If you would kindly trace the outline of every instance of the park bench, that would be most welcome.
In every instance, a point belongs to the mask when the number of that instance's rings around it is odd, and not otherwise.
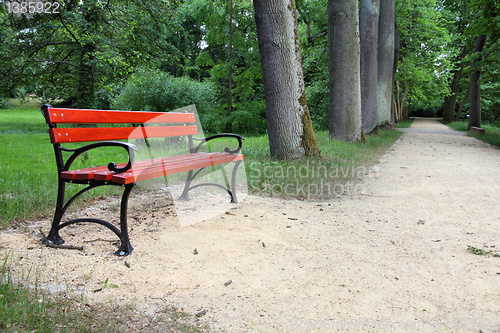
[[[472,133],[479,134],[485,134],[485,129],[478,127],[471,127],[470,130]]]
[[[122,243],[115,254],[122,256],[130,254],[134,248],[130,244],[127,226],[127,210],[129,195],[137,182],[179,173],[188,172],[181,199],[189,200],[188,191],[201,186],[215,186],[223,188],[229,194],[231,202],[237,203],[235,185],[237,169],[245,157],[240,153],[243,137],[229,133],[219,134],[202,139],[194,137],[200,132],[194,112],[160,112],[92,110],[57,108],[44,104],[41,109],[49,128],[50,139],[55,152],[58,177],[58,192],[56,206],[51,228],[46,240],[49,245],[56,246],[65,243],[58,233],[63,227],[78,223],[96,223],[108,228],[116,234]],[[77,218],[61,223],[64,214],[77,197],[91,189],[107,185],[125,187],[121,199],[119,228],[110,222],[94,218]],[[112,161],[107,165],[72,170],[72,164],[82,154],[102,147],[113,147],[126,150],[129,162],[117,163]],[[166,138],[162,143],[176,142],[180,138],[186,138],[189,150],[184,154],[155,157],[150,154],[151,158],[135,161],[137,146],[150,148],[149,141],[153,138]],[[204,168],[220,166],[223,172],[226,184],[210,183],[194,184],[193,181]],[[238,146],[233,150],[226,147],[223,152],[203,152],[199,149],[210,140],[225,137],[238,140]],[[78,184],[86,186],[69,199],[65,201],[66,183]],[[230,185],[223,166],[234,161]],[[121,140],[137,139],[147,145],[135,145]],[[73,144],[68,148],[69,143],[78,143],[75,149]]]

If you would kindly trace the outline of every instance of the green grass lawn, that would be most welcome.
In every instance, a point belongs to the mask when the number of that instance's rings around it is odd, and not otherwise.
[[[483,124],[481,128],[485,129],[485,134],[478,134],[469,132],[468,135],[488,143],[496,147],[500,147],[500,127],[494,125],[488,124]],[[460,131],[468,131],[468,121],[454,121],[452,122],[442,122],[446,125],[455,130]]]

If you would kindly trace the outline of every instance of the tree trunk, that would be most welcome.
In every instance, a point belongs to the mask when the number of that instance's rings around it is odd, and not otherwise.
[[[405,81],[404,84],[403,95],[401,105],[401,109],[400,113],[401,117],[400,120],[403,120],[408,119],[409,110],[409,106],[407,105],[405,107],[405,104],[408,104],[407,101],[407,96],[409,95],[408,82]],[[404,112],[404,111],[406,107],[406,116]]]
[[[377,75],[378,79],[377,88],[377,124],[382,125],[391,121],[391,111],[393,87],[393,70],[394,62],[395,40],[395,4],[394,0],[381,0],[380,3],[379,29],[378,44],[378,68]]]
[[[329,109],[329,131],[330,137],[353,142],[363,140],[361,117],[361,96],[360,73],[360,50],[358,16],[358,0],[328,0],[328,9],[329,45],[330,62],[329,85],[330,96]]]
[[[405,119],[406,119],[404,115],[404,110],[408,93],[408,86],[407,82],[403,82],[403,92],[400,91],[400,83],[397,81],[395,81],[396,90],[396,94],[394,103],[395,107],[395,122],[399,122]]]
[[[229,9],[230,13],[229,24],[229,59],[228,82],[228,115],[230,115],[232,111],[233,97],[232,87],[233,85],[233,2],[234,1],[230,0]]]
[[[460,120],[461,114],[462,114],[465,103],[469,97],[470,85],[469,86],[463,97],[461,102],[458,108],[457,113],[455,117],[455,120],[458,121]]]
[[[80,58],[78,65],[78,76],[77,80],[78,84],[76,92],[76,108],[93,108],[95,105],[95,97],[96,81],[94,75],[96,64],[95,57],[96,45],[94,40],[85,40],[85,42],[81,43]],[[83,24],[84,28],[84,33],[92,39],[98,29],[98,23],[101,19],[101,9],[95,4],[87,6],[83,15],[84,20]]]
[[[392,80],[392,85],[394,89],[394,87],[396,74],[400,56],[400,40],[399,29],[397,25],[397,22],[395,22],[394,38],[394,57],[393,61]],[[394,112],[391,112],[391,123],[395,123],[398,121]],[[394,92],[391,93],[394,94]],[[395,104],[390,104],[393,105]]]
[[[282,159],[291,159],[306,156],[319,156],[319,150],[307,104],[300,52],[295,4],[295,0],[254,0],[255,17],[265,94],[266,112],[271,158]]]
[[[480,94],[481,90],[480,87],[481,69],[478,65],[477,62],[481,60],[481,56],[479,54],[478,58],[474,62],[473,66],[473,70],[471,74],[470,89],[470,95],[469,118],[468,129],[470,130],[471,127],[481,127],[481,111]],[[486,35],[479,35],[477,38],[474,53],[478,55],[483,49],[486,42]]]
[[[80,61],[78,65],[78,84],[76,92],[76,107],[84,109],[93,108],[95,103],[95,91],[94,68],[95,48],[94,44],[87,44],[82,47],[81,52],[81,56]]]
[[[443,120],[447,121],[451,121],[454,119],[454,115],[456,106],[457,96],[460,84],[462,73],[463,67],[463,63],[462,61],[466,54],[466,47],[464,47],[460,55],[459,62],[460,63],[459,67],[454,70],[452,81],[450,87],[451,95],[445,97],[444,103],[443,114]]]
[[[369,133],[373,131],[377,124],[377,69],[377,52],[378,34],[379,18],[380,0],[360,0],[360,41],[361,49],[360,70],[361,76],[360,80],[361,84],[361,104],[363,129],[364,133]]]

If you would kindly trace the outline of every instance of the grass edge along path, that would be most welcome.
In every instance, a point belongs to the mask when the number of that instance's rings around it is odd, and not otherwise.
[[[359,190],[359,186],[364,178],[376,176],[376,172],[372,167],[379,161],[381,156],[401,137],[402,133],[398,131],[381,129],[378,135],[367,135],[365,143],[351,143],[330,139],[327,131],[316,132],[322,158],[306,158],[295,160],[272,161],[269,157],[269,148],[267,144],[267,136],[255,137],[246,140],[242,151],[246,158],[245,164],[250,193],[265,196],[274,196],[289,199],[324,200],[353,194]],[[399,123],[396,127],[410,127],[413,120],[412,119]]]
[[[50,294],[35,277],[35,282],[30,282],[29,275],[34,273],[32,271],[22,276],[14,277],[11,271],[15,264],[11,259],[11,254],[8,254],[0,266],[0,332],[76,332],[136,332],[144,329],[161,332],[206,332],[210,330],[196,316],[184,312],[171,305],[167,304],[150,318],[130,304],[88,304],[83,296],[71,294],[64,289]]]
[[[500,127],[486,123],[481,126],[485,129],[485,134],[478,134],[468,131],[468,120],[462,121],[458,121],[448,122],[441,120],[441,122],[449,127],[454,130],[459,131],[468,132],[467,135],[475,138],[499,148],[500,148]]]

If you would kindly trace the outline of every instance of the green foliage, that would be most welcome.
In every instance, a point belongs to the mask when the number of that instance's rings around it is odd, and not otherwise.
[[[442,103],[442,98],[449,92],[449,81],[452,67],[451,63],[452,59],[459,50],[459,45],[453,44],[447,27],[449,23],[445,12],[436,0],[422,0],[414,1],[411,5],[401,0],[396,0],[396,13],[400,42],[400,58],[396,74],[396,81],[407,82],[409,90],[406,100],[412,103],[422,103],[433,105],[439,100],[438,105]]]
[[[500,55],[499,29],[500,25],[500,7],[498,3],[494,1],[484,0],[470,0],[459,2],[448,0],[443,1],[443,12],[446,13],[449,23],[447,27],[452,37],[452,43],[461,48],[465,48],[466,54],[464,60],[457,56],[454,60],[453,67],[457,68],[462,65],[464,69],[461,77],[458,94],[458,103],[467,95],[470,83],[470,75],[473,63],[480,67],[482,71],[481,88],[481,103],[482,119],[487,122],[495,123],[500,120],[500,107],[497,96],[500,94],[500,87],[497,83],[499,80],[499,65],[498,59]],[[481,54],[474,54],[473,51],[475,42],[479,34],[487,34],[487,38],[486,45]],[[463,111],[467,113],[468,105],[467,100]]]
[[[9,107],[9,104],[7,99],[5,98],[0,97],[0,109],[5,109]]]
[[[498,59],[500,56],[500,42],[493,40],[490,38],[487,44],[487,48],[484,54],[484,59],[482,62],[483,69],[482,69],[481,92],[482,121],[500,126],[500,99],[498,98],[500,95],[500,67],[498,63]]]
[[[210,1],[194,0],[187,3],[182,7],[183,13],[187,13],[199,24],[202,31],[202,40],[203,48],[196,58],[195,63],[198,68],[208,74],[216,89],[217,103],[219,108],[206,123],[209,129],[224,131],[230,131],[234,128],[239,128],[243,125],[242,120],[252,114],[260,119],[253,121],[251,125],[265,125],[259,111],[254,113],[255,106],[264,103],[263,86],[255,24],[254,22],[252,1],[248,0],[233,1],[232,10],[228,1],[222,0]],[[254,132],[258,133],[265,131],[265,126]],[[230,31],[232,31],[232,43],[230,43]],[[236,125],[232,124],[233,120],[240,123]],[[246,126],[245,131],[252,127]],[[232,11],[232,21],[229,19]],[[236,111],[235,115],[229,114]]]
[[[265,106],[264,102],[251,102],[246,104],[244,110],[239,109],[233,112],[229,115],[226,114],[224,110],[219,109],[215,109],[206,115],[202,120],[203,127],[206,132],[213,133],[219,133],[227,131],[240,134],[261,134],[267,132],[267,126],[265,116]]]
[[[309,110],[315,130],[327,130],[329,122],[328,120],[329,98],[329,65],[328,38],[325,33],[327,28],[326,12],[328,3],[324,0],[318,1],[302,0],[297,2],[297,6],[303,70],[306,87],[306,94]]]
[[[43,95],[47,98],[59,98],[80,107],[93,107],[95,103],[95,94],[107,87],[119,85],[135,67],[143,65],[146,61],[150,64],[159,64],[160,60],[178,62],[170,55],[177,54],[164,34],[177,31],[173,26],[172,15],[176,12],[169,2],[144,2],[136,0],[128,1],[115,0],[104,2],[87,1],[69,2],[60,8],[60,14],[52,15],[36,14],[29,20],[22,16],[0,14],[0,47],[0,74],[0,90],[11,91],[17,86],[33,86],[38,97]]]
[[[328,79],[324,80],[319,80],[310,84],[306,85],[306,94],[307,98],[308,106],[313,124],[315,130],[327,130],[329,125],[328,111],[329,107],[328,86]]]
[[[0,19],[0,96],[12,97],[17,87],[51,102],[56,98],[78,107],[110,108],[132,74],[145,67],[153,71],[157,69],[178,78],[190,78],[200,82],[211,81],[212,105],[201,116],[208,129],[215,131],[242,131],[265,132],[264,95],[252,0],[233,0],[231,9],[229,0],[152,1],[130,0],[111,0],[107,1],[69,1],[62,7],[60,15],[35,15],[29,20],[23,16],[9,15],[1,4]],[[457,55],[464,46],[469,52],[478,33],[488,33],[487,44],[482,54],[482,105],[483,119],[490,122],[498,122],[500,118],[500,105],[497,97],[500,93],[498,60],[500,56],[500,4],[490,0],[418,0],[411,3],[397,0],[396,5],[401,45],[401,59],[396,77],[402,87],[408,82],[408,94],[405,101],[415,108],[433,111],[442,104],[443,97],[448,94],[450,73],[460,65]],[[309,109],[315,129],[322,130],[328,128],[328,54],[326,28],[327,0],[296,0],[303,68]],[[469,81],[469,67],[479,55],[469,55],[466,59],[458,96],[459,102],[466,93]],[[155,103],[140,105],[140,109],[156,109]],[[140,97],[136,95],[135,100],[147,99],[152,100],[151,96]],[[182,93],[172,88],[177,100]],[[179,88],[191,84],[178,81]],[[7,106],[0,97],[0,108]],[[196,104],[202,111],[206,106]],[[232,44],[228,38],[232,30]]]
[[[113,104],[113,108],[118,109],[140,111],[138,110],[155,111],[170,111],[187,105],[196,104],[197,108],[201,115],[206,115],[212,107],[215,94],[212,84],[208,82],[200,82],[184,77],[175,77],[160,70],[144,69],[139,70],[129,78]]]
[[[438,100],[434,101],[430,101],[426,102],[420,101],[416,103],[410,107],[410,117],[438,117],[442,116],[442,112],[443,108],[442,104],[442,100]]]

